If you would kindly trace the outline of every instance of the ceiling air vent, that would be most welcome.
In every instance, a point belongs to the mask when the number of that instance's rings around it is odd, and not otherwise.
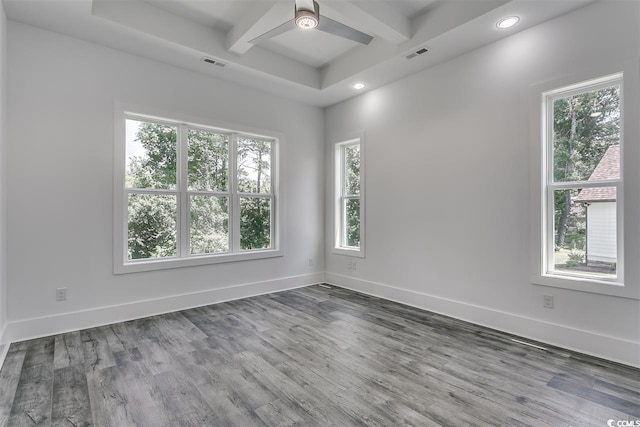
[[[204,62],[209,64],[214,65],[221,67],[225,67],[226,65],[225,63],[209,58],[205,57],[201,60]]]
[[[422,48],[418,50],[414,52],[413,52],[406,56],[407,59],[411,59],[419,55],[421,55],[429,51],[425,48]]]

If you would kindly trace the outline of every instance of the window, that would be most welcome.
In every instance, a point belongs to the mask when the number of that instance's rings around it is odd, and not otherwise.
[[[334,252],[349,255],[364,257],[364,167],[361,138],[335,144],[335,237]]]
[[[623,268],[623,216],[620,208],[623,204],[623,178],[621,170],[623,152],[622,129],[623,112],[622,95],[622,74],[618,74],[553,90],[543,93],[543,152],[542,231],[542,275],[556,278],[577,279],[621,285]]]
[[[121,273],[282,255],[278,243],[276,165],[277,139],[240,133],[168,120],[163,120],[130,114],[122,116],[124,140],[118,156],[123,165],[116,167],[116,188],[121,190],[116,196],[116,225],[123,233],[117,233],[114,252],[116,257],[115,271]]]

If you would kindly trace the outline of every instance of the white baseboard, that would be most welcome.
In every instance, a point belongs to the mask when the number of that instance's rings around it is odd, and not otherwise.
[[[177,295],[154,299],[133,302],[120,305],[108,306],[42,317],[9,322],[2,342],[8,347],[8,343],[58,334],[125,321],[171,312],[202,306],[303,287],[324,282],[324,272],[311,274],[289,277],[253,283],[237,285],[197,292]]]
[[[10,342],[8,339],[7,335],[8,329],[8,325],[4,323],[2,330],[0,330],[0,346],[2,346],[0,350],[0,368],[2,367],[10,346]]]
[[[501,311],[392,286],[331,273],[319,273],[283,278],[261,282],[230,286],[211,290],[123,304],[10,322],[0,332],[0,343],[6,344],[0,353],[0,368],[4,360],[10,343],[30,339],[99,326],[196,307],[308,286],[314,284],[326,282],[331,284],[429,311],[552,345],[635,367],[640,367],[640,345],[635,342],[582,330]]]
[[[325,274],[327,283],[447,316],[551,345],[609,360],[634,367],[640,367],[640,343],[565,326],[506,312],[396,287],[327,272]]]

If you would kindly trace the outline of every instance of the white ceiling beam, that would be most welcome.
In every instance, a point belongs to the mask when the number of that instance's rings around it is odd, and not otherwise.
[[[91,0],[91,15],[128,28],[138,33],[151,37],[156,41],[172,48],[177,47],[200,57],[207,56],[226,63],[230,66],[224,69],[231,73],[234,68],[243,69],[250,69],[314,89],[320,89],[319,71],[315,68],[285,56],[270,52],[258,46],[240,57],[225,50],[225,34],[206,26],[172,14],[141,0],[114,1],[110,0]]]
[[[336,16],[340,22],[353,26],[368,34],[378,36],[396,45],[408,41],[411,37],[411,23],[409,19],[395,10],[387,3],[376,1],[358,1],[354,2],[341,0],[329,0],[321,2],[320,9],[321,15],[326,13],[328,17],[335,19],[331,15]]]
[[[249,41],[286,22],[294,17],[294,5],[293,1],[264,0],[266,1],[249,2],[250,7],[239,21],[232,28],[227,34],[226,39],[227,50],[233,53],[241,55],[245,53],[253,46]]]
[[[431,41],[484,15],[515,0],[460,0],[458,1],[441,1],[423,15],[413,18],[414,35],[410,40],[400,45],[394,45],[385,41],[375,38],[369,46],[360,46],[351,50],[348,55],[343,55],[331,63],[321,71],[321,85],[322,89],[330,87],[358,74],[373,68],[393,58],[406,55],[418,48],[422,48]]]

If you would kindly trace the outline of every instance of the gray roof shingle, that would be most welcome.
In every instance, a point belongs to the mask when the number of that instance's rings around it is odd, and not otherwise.
[[[620,178],[620,145],[616,144],[609,147],[591,175],[588,181],[615,179]],[[616,187],[604,187],[602,188],[587,188],[583,189],[575,200],[578,202],[593,202],[616,201]]]

